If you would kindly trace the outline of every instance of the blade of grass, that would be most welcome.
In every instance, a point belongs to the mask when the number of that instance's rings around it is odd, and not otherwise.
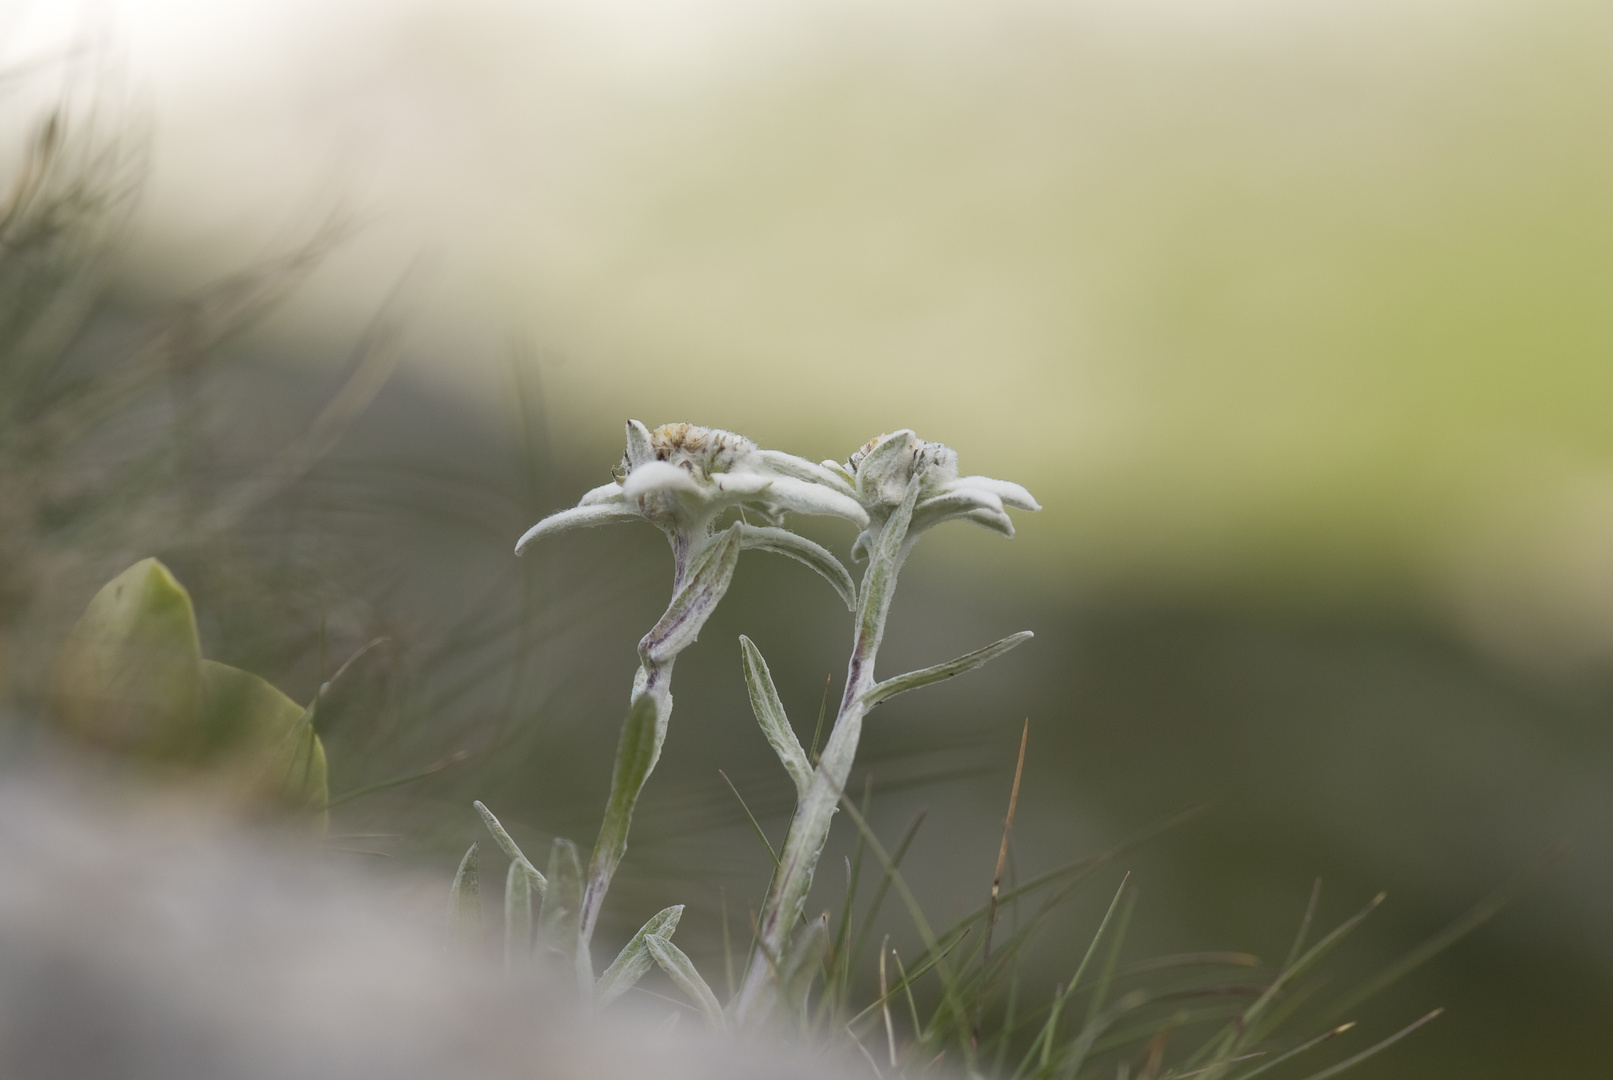
[[[1079,882],[1123,855],[1163,833],[1202,815],[1204,806],[1196,806],[1166,818],[1142,830],[1111,848],[1097,855],[1073,861],[1034,877],[1023,884],[1004,892],[1000,898],[1000,903],[1012,902],[1063,878],[1075,876]],[[989,905],[984,905],[955,922],[941,936],[940,941],[945,945],[953,936],[960,935],[989,915]]]
[[[719,887],[725,974],[725,986],[728,998],[732,1000],[735,990],[733,960],[729,916],[725,889]]]
[[[862,954],[892,883],[892,876],[899,868],[912,842],[927,816],[927,809],[919,809],[900,838],[889,866],[877,885],[868,909],[865,914],[849,956],[854,957]],[[863,839],[859,831],[859,839]]]
[[[849,997],[854,953],[847,950],[851,943],[852,911],[860,879],[860,872],[864,853],[865,841],[859,831],[850,862],[847,892],[842,908],[839,927],[832,954],[837,974],[836,1010],[841,1010]],[[872,775],[865,777],[865,787],[861,812],[866,816],[871,803],[872,787]]]
[[[1041,1069],[1047,1067],[1056,1035],[1058,1018],[1067,1000],[1075,991],[1076,987],[1091,961],[1108,926],[1119,905],[1129,880],[1129,871],[1123,878],[1069,983],[1066,990],[1055,994],[1048,1018],[1016,1073],[1023,1072],[1031,1054],[1040,1046],[1039,1060]]]
[[[731,780],[722,769],[718,769],[719,774],[732,791],[756,834],[764,845],[775,867],[779,866],[779,858],[755,817]]]
[[[1291,967],[1300,956],[1318,905],[1323,880],[1319,876],[1315,882],[1295,939],[1283,965],[1284,970]]]
[[[1095,1020],[1105,1001],[1113,976],[1115,966],[1128,929],[1131,916],[1134,910],[1137,893],[1135,888],[1126,891],[1126,898],[1116,930],[1111,940],[1104,967],[1098,983],[1094,990],[1088,1012],[1087,1021],[1089,1025]],[[1125,890],[1124,881],[1121,888]]]
[[[1308,1076],[1304,1080],[1327,1080],[1344,1072],[1406,1037],[1441,1015],[1443,1008],[1438,1008],[1389,1037],[1348,1059]]]
[[[1024,723],[1013,782],[988,904],[988,915],[983,953],[985,960],[990,958],[992,932],[996,925],[1002,878],[1008,853],[1012,828],[1016,812],[1028,739],[1028,717]]]
[[[1346,1032],[1355,1026],[1355,1022],[1351,1021],[1333,1028],[1265,1062],[1253,1069],[1237,1075],[1233,1080],[1249,1080],[1325,1042]]]
[[[420,770],[361,787],[331,798],[326,803],[327,809],[388,789],[421,780],[469,758],[469,752],[462,750]]]
[[[809,759],[814,767],[818,764],[820,739],[826,714],[827,703],[832,685],[832,672],[826,676],[824,689],[809,751]]]

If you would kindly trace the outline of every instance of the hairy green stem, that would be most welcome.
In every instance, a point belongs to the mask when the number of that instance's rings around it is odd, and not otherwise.
[[[875,664],[899,570],[910,548],[908,531],[922,476],[913,476],[903,502],[869,539],[870,560],[860,588],[853,644],[844,692],[833,728],[806,792],[799,798],[771,890],[758,923],[758,949],[733,1010],[736,1022],[759,1021],[770,1012],[779,992],[779,975],[771,958],[786,956],[790,936],[801,914],[837,808],[855,760],[863,721],[869,707],[867,693],[875,686]]]

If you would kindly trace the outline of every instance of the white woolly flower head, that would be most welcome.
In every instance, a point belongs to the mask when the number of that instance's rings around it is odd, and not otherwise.
[[[1020,484],[982,476],[960,476],[956,451],[942,443],[922,440],[911,430],[904,429],[872,439],[851,456],[843,467],[827,461],[823,466],[835,468],[850,483],[857,498],[875,524],[882,523],[903,500],[913,476],[920,476],[918,498],[908,532],[913,537],[944,521],[961,517],[1012,538],[1015,532],[1006,509],[1041,510],[1040,504]],[[859,550],[865,541],[859,538]]]
[[[704,539],[717,515],[731,507],[741,507],[776,525],[789,512],[841,517],[865,527],[869,519],[850,485],[836,472],[798,457],[757,447],[751,440],[732,432],[685,423],[666,424],[652,431],[638,421],[627,422],[626,449],[612,482],[587,492],[576,507],[549,516],[528,531],[517,544],[517,553],[540,537],[567,530],[637,518],[650,521],[671,535]]]

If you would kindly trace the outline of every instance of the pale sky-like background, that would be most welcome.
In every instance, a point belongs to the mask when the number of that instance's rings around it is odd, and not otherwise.
[[[269,329],[289,340],[351,336],[419,256],[434,281],[415,333],[435,381],[491,409],[509,340],[533,343],[570,464],[609,463],[623,416],[710,422],[807,455],[842,456],[870,434],[904,425],[958,447],[966,469],[1025,480],[1049,509],[1025,523],[1017,558],[1059,587],[1234,591],[1331,603],[1394,603],[1429,608],[1520,655],[1613,653],[1613,19],[1602,5],[1567,2],[1278,3],[1273,0],[1110,2],[471,2],[110,0],[97,5],[11,4],[0,38],[12,60],[91,28],[124,96],[152,128],[152,175],[128,259],[143,290],[183,289],[296,240],[334,204],[356,208],[369,222]]]

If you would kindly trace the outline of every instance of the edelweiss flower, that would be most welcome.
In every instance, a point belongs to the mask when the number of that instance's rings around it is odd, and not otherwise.
[[[735,433],[683,423],[667,424],[651,431],[638,421],[627,422],[625,455],[615,472],[616,481],[588,491],[576,507],[550,515],[528,530],[515,545],[517,555],[536,539],[569,530],[634,519],[645,519],[665,531],[674,548],[675,574],[678,582],[712,540],[712,523],[731,506],[753,512],[776,527],[789,512],[842,517],[866,528],[870,519],[850,487],[836,472],[789,454],[761,449],[748,439]],[[740,524],[742,547],[769,550],[796,558],[824,574],[846,599],[856,592],[842,566],[822,547],[783,529]]]
[[[628,421],[626,453],[614,474],[618,480],[587,492],[576,507],[550,515],[523,535],[515,548],[518,554],[535,539],[568,530],[635,518],[645,519],[668,532],[706,536],[713,520],[726,508],[735,506],[754,511],[775,526],[789,512],[842,517],[866,527],[868,515],[836,473],[793,455],[760,449],[748,439],[734,433],[682,423],[664,425],[651,432],[639,421]]]
[[[828,461],[823,463],[857,499],[877,527],[901,504],[913,475],[921,474],[919,496],[907,535],[914,537],[944,521],[961,517],[1012,538],[1015,531],[1005,509],[1038,510],[1042,509],[1026,488],[1016,483],[982,476],[958,476],[957,453],[943,443],[922,441],[910,430],[905,429],[870,440],[843,465]],[[864,532],[854,548],[854,556],[865,549],[870,533]]]

